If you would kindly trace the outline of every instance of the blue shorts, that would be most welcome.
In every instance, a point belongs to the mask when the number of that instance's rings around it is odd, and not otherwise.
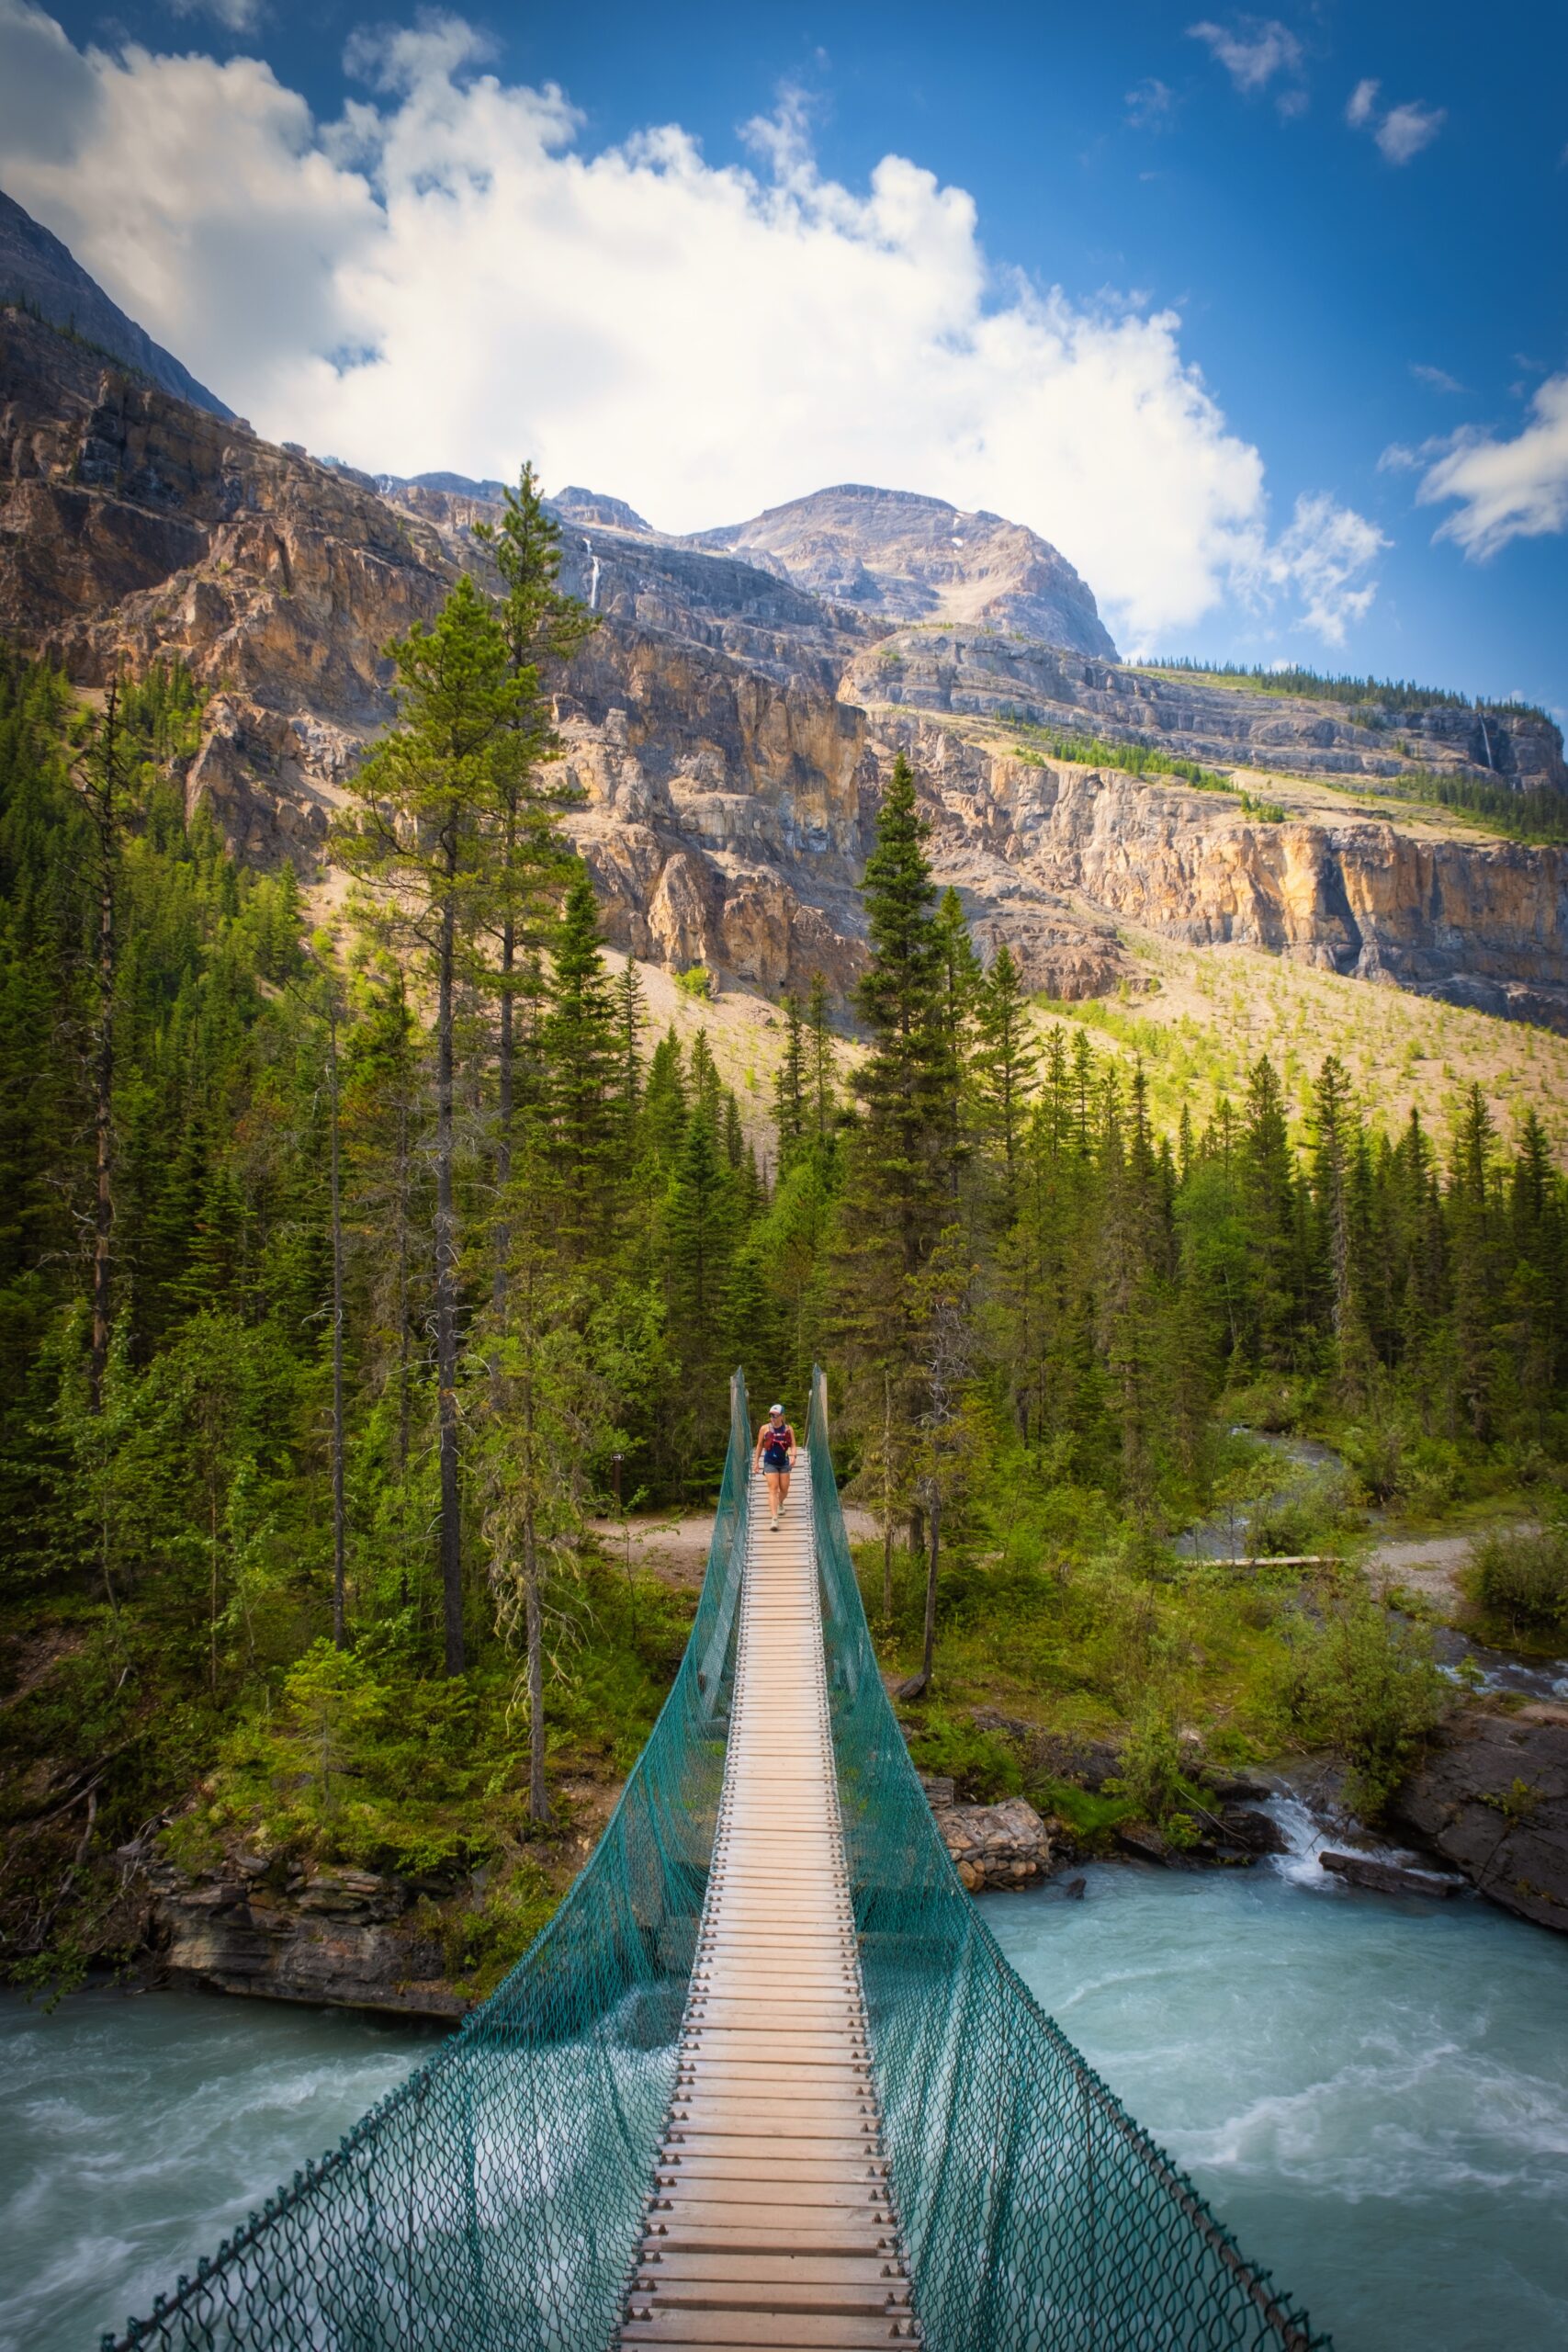
[[[789,1467],[789,1453],[787,1449],[768,1448],[764,1452],[762,1459],[764,1470],[776,1473],[786,1471]]]

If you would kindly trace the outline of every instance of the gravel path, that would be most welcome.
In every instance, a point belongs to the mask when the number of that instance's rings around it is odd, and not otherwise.
[[[1443,1610],[1458,1609],[1464,1600],[1457,1580],[1460,1573],[1469,1565],[1474,1544],[1483,1533],[1538,1533],[1538,1524],[1528,1521],[1467,1533],[1420,1540],[1391,1541],[1379,1545],[1366,1563],[1380,1593],[1396,1585],[1425,1597]]]

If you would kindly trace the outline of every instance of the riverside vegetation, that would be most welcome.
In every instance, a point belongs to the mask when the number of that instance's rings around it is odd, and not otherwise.
[[[690,1601],[604,1554],[587,1524],[610,1500],[700,1503],[718,1476],[736,1361],[753,1393],[801,1398],[814,1357],[829,1364],[841,1462],[886,1532],[862,1556],[867,1603],[920,1760],[986,1796],[1028,1784],[1089,1837],[1130,1809],[1195,1836],[1186,1729],[1232,1765],[1293,1744],[1331,1747],[1369,1810],[1389,1794],[1436,1718],[1444,1690],[1421,1634],[1368,1600],[1353,1570],[1235,1576],[1172,1554],[1171,1532],[1269,1478],[1232,1424],[1327,1434],[1349,1470],[1253,1540],[1281,1555],[1332,1549],[1366,1499],[1427,1506],[1527,1487],[1547,1532],[1529,1559],[1491,1569],[1482,1605],[1550,1629],[1568,1615],[1556,1499],[1568,1426],[1568,1193],[1533,1110],[1504,1138],[1480,1090],[1384,1133],[1328,1054],[1298,1120],[1265,1056],[1239,1092],[1159,1124],[1142,1066],[1056,1024],[1043,1040],[1008,950],[980,968],[955,897],[932,886],[914,775],[897,763],[863,879],[872,957],[855,1004],[863,1047],[846,1076],[824,986],[756,1019],[774,1121],[762,1158],[702,1032],[649,1039],[635,964],[609,974],[588,876],[565,845],[548,690],[595,624],[558,585],[558,537],[527,469],[491,539],[503,594],[459,580],[437,620],[396,644],[399,721],[360,768],[333,844],[351,898],[316,928],[291,874],[243,870],[182,794],[198,698],[174,667],[82,711],[47,667],[0,665],[0,1459],[7,1634],[0,1919],[16,1974],[60,1982],[127,1944],[117,1849],[136,1844],[193,1869],[225,1852],[389,1869],[431,1886],[454,1979],[484,1990],[547,1916],[651,1722],[683,1642]],[[1099,1739],[1118,1750],[1111,1788],[1087,1794],[1071,1750]],[[976,1700],[1040,1736],[1032,1745],[975,1724]],[[479,1872],[483,1902],[438,1902]]]

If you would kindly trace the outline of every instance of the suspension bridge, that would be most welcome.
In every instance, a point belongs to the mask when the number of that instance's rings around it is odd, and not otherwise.
[[[798,1476],[776,1532],[751,1502],[751,1441],[743,1383],[734,1380],[729,1447],[703,1594],[675,1685],[597,1849],[557,1914],[502,1985],[423,2066],[101,2352],[229,2346],[239,2352],[626,2352],[638,2345],[692,2352],[844,2352],[902,2344],[932,2352],[1327,2352],[1327,2339],[1248,2261],[1172,2160],[1141,2130],[1027,1993],[958,1883],[915,1775],[878,1673],[844,1532],[829,1452],[825,1383],[817,1373]]]

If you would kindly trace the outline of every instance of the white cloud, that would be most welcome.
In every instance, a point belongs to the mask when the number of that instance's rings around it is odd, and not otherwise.
[[[1463,384],[1441,368],[1424,363],[1411,363],[1410,372],[1418,380],[1432,390],[1450,395],[1461,394],[1466,389]]]
[[[1365,78],[1357,84],[1347,105],[1346,120],[1351,127],[1363,128],[1373,119],[1378,93],[1382,85],[1376,79]]]
[[[1378,97],[1381,85],[1377,80],[1367,78],[1357,83],[1346,106],[1345,119],[1352,128],[1368,130],[1386,162],[1399,166],[1409,162],[1437,137],[1447,119],[1447,109],[1430,107],[1418,101],[1405,101],[1379,115]]]
[[[1124,300],[1080,304],[988,264],[971,197],[899,155],[886,155],[859,191],[820,176],[798,98],[748,133],[759,168],[713,167],[679,127],[654,128],[595,154],[579,146],[580,120],[558,89],[512,86],[479,70],[484,51],[466,25],[440,18],[355,46],[377,93],[322,127],[262,62],[75,50],[51,20],[19,0],[0,0],[0,177],[132,314],[262,428],[367,467],[510,476],[527,454],[550,481],[590,481],[676,530],[729,521],[839,480],[915,489],[1018,516],[1060,546],[1095,588],[1119,637],[1148,643],[1190,628],[1230,594],[1304,600],[1310,623],[1334,636],[1371,594],[1346,571],[1345,512],[1319,500],[1271,551],[1260,453],[1235,433],[1180,343],[1179,316]]]
[[[1278,73],[1297,74],[1303,62],[1302,46],[1296,36],[1279,20],[1241,17],[1230,28],[1207,20],[1188,27],[1188,36],[1202,42],[1231,76],[1237,89],[1248,96],[1263,90]],[[1287,93],[1288,111],[1302,112],[1305,103],[1304,92]]]
[[[1473,558],[1492,557],[1516,537],[1539,536],[1568,530],[1568,372],[1551,378],[1534,392],[1531,420],[1513,437],[1501,439],[1473,432],[1456,435],[1425,474],[1416,495],[1422,504],[1460,501],[1457,510],[1441,524],[1438,536],[1454,538]]]
[[[1151,75],[1125,93],[1126,120],[1135,129],[1161,130],[1168,127],[1175,111],[1175,93],[1162,81]]]
[[[255,29],[265,12],[261,0],[167,0],[172,13],[182,18],[206,14],[232,34],[238,35]]]
[[[1393,108],[1377,130],[1376,141],[1386,161],[1395,164],[1405,164],[1435,140],[1447,118],[1446,108],[1430,108],[1418,102],[1407,102]]]
[[[1334,646],[1344,644],[1348,625],[1364,617],[1374,599],[1377,584],[1365,576],[1377,556],[1391,542],[1362,515],[1321,493],[1298,498],[1291,526],[1262,557],[1258,568],[1257,591],[1263,601],[1278,594],[1291,594],[1302,600],[1303,622]]]

